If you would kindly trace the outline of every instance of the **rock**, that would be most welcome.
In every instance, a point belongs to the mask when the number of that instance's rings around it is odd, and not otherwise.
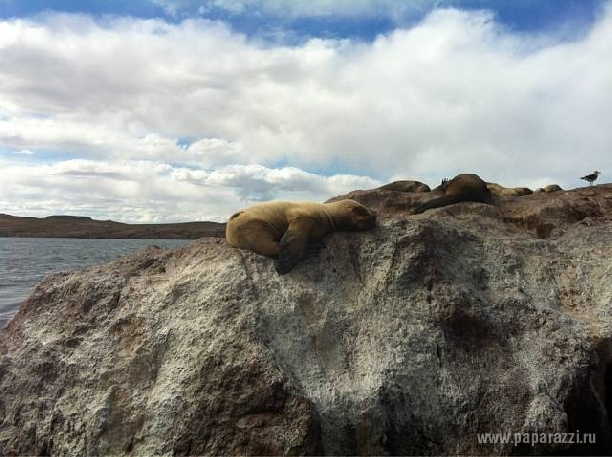
[[[346,198],[355,200],[373,209],[378,213],[385,215],[400,214],[407,216],[413,208],[417,206],[422,201],[422,195],[428,195],[428,193],[398,192],[382,189],[374,189],[372,190],[356,190],[340,196],[329,199],[326,202],[338,201]]]
[[[595,191],[588,188],[577,189],[571,192],[539,193],[517,199],[507,199],[498,206],[504,220],[513,223],[518,227],[535,233],[539,238],[546,238],[552,235],[559,235],[570,226],[577,222],[584,221],[588,222],[592,217],[599,221],[611,214],[612,202],[612,185],[604,185],[599,189]]]
[[[418,181],[396,181],[371,190],[357,190],[327,200],[326,203],[337,201],[344,199],[354,199],[369,207],[393,213],[397,212],[404,213],[408,210],[415,207],[420,201],[420,194],[432,191],[427,185]]]
[[[488,217],[500,218],[510,226],[545,239],[555,233],[559,234],[570,225],[589,218],[600,218],[607,214],[612,214],[612,184],[603,184],[592,188],[580,188],[572,191],[551,193],[539,192],[518,197],[510,195],[496,195],[493,206],[467,202],[455,204],[434,210],[444,214],[461,215],[467,210]],[[375,189],[367,191],[356,191],[328,200],[335,201],[344,198],[351,198],[369,207],[383,217],[409,217],[415,208],[429,199],[429,193],[396,193]]]
[[[419,199],[397,191],[395,204],[386,190],[362,191],[355,195],[379,210],[379,227],[367,232],[335,233],[325,238],[326,248],[301,262],[289,275],[277,276],[271,259],[229,247],[222,240],[202,239],[175,252],[151,248],[97,268],[51,276],[41,282],[0,336],[0,454],[249,454],[418,454],[609,454],[612,450],[610,419],[612,402],[612,184],[566,192],[501,198],[496,205],[468,202],[431,210],[417,217],[407,216]],[[595,444],[480,442],[482,433],[540,434],[576,432],[597,434]],[[548,223],[554,225],[547,237],[538,238],[537,225]]]
[[[213,267],[223,257],[230,259],[237,253],[219,240],[207,240],[175,253],[152,248],[102,267],[51,276],[43,280],[0,336],[0,375],[2,427],[0,431],[0,455],[19,454],[115,455],[133,452],[137,455],[171,454],[188,455],[267,455],[320,453],[320,434],[318,416],[313,403],[273,356],[261,331],[259,310],[251,294],[257,293],[248,277],[234,283],[225,276],[243,270],[241,263],[217,270]]]

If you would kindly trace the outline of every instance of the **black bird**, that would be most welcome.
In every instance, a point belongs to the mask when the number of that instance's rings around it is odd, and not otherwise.
[[[598,171],[594,171],[593,173],[582,177],[579,179],[583,179],[589,182],[592,187],[594,181],[597,179],[599,174],[602,174]]]

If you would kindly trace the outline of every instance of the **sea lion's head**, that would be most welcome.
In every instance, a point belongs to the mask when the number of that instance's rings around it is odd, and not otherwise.
[[[376,222],[376,214],[368,208],[354,200],[346,199],[332,203],[334,209],[332,213],[338,225],[338,229],[345,230],[367,230],[375,226]]]

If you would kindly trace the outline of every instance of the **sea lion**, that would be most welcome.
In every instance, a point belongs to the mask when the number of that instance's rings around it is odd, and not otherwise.
[[[492,203],[492,196],[485,182],[477,174],[460,174],[450,180],[443,180],[441,185],[434,189],[434,193],[442,193],[443,195],[433,199],[418,206],[413,210],[413,214],[419,214],[427,210],[467,201],[487,203]]]
[[[524,187],[507,188],[497,183],[487,182],[486,184],[491,194],[498,196],[519,196],[530,195],[534,193],[531,189]]]
[[[548,185],[542,190],[546,193],[551,193],[564,190],[558,185],[556,184],[552,184]]]
[[[400,180],[381,186],[375,190],[388,190],[398,192],[410,192],[415,193],[426,192],[430,192],[430,188],[428,185],[418,181],[410,180]]]
[[[529,188],[525,187],[516,187],[510,189],[512,194],[515,196],[520,196],[531,195],[535,192]]]
[[[344,231],[367,230],[375,225],[376,215],[368,208],[353,200],[347,199],[329,203],[273,201],[254,205],[236,213],[229,218],[226,228],[226,239],[231,246],[252,250],[265,256],[278,259],[276,268],[279,274],[286,274],[304,257],[309,240],[318,240],[332,231]]]
[[[492,194],[495,195],[501,195],[502,193],[506,188],[503,186],[497,183],[490,182],[486,182],[487,187]]]
[[[552,184],[548,185],[543,188],[539,188],[533,193],[551,193],[561,191],[563,190],[559,185],[555,184]]]

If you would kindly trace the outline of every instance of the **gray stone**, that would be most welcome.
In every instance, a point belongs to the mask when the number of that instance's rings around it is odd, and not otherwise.
[[[278,276],[271,259],[229,247],[223,240],[203,239],[174,252],[151,248],[103,266],[51,276],[41,282],[0,336],[0,454],[132,454],[136,455],[177,454],[373,454],[380,455],[612,453],[609,413],[612,405],[612,227],[609,204],[612,189],[598,187],[596,198],[570,191],[580,208],[598,207],[578,220],[568,199],[566,219],[551,194],[536,194],[502,202],[497,206],[469,202],[437,209],[415,217],[400,211],[383,211],[377,228],[364,233],[335,233],[325,238],[325,248],[301,262],[289,275]],[[596,444],[538,443],[479,443],[480,433],[568,433],[596,433]],[[555,207],[555,231],[539,239],[532,225],[519,225],[521,214],[544,218]]]

